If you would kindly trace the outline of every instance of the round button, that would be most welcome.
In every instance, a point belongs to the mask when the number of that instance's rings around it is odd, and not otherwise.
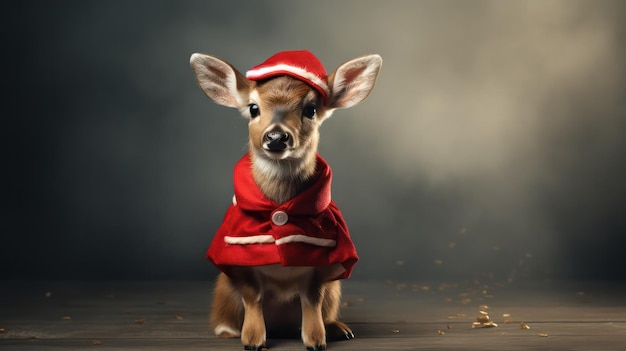
[[[277,211],[272,214],[272,222],[276,225],[281,226],[287,223],[288,221],[288,214],[282,211]]]

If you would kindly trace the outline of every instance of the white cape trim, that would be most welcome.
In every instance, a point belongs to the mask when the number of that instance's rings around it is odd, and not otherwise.
[[[336,240],[308,236],[304,235],[298,234],[287,236],[274,241],[273,235],[261,235],[241,237],[225,236],[224,241],[228,244],[242,245],[253,244],[262,244],[275,243],[276,245],[280,245],[300,242],[322,247],[332,247],[336,246]]]

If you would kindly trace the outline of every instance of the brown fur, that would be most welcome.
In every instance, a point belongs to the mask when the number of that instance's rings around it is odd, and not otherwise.
[[[191,64],[201,89],[216,103],[239,109],[249,120],[249,141],[254,180],[266,197],[278,203],[286,202],[310,186],[316,167],[316,156],[319,139],[319,127],[334,109],[351,107],[366,98],[373,87],[382,61],[378,55],[368,55],[346,62],[330,75],[329,86],[331,93],[327,101],[323,101],[319,93],[300,80],[284,76],[258,82],[249,81],[227,62],[209,55],[195,54],[191,56]],[[341,295],[341,283],[337,281],[323,282],[316,267],[283,267],[279,265],[253,267],[241,266],[233,268],[229,277],[221,272],[216,282],[211,317],[211,325],[217,335],[224,337],[241,337],[242,344],[249,348],[258,348],[266,344],[267,330],[296,330],[300,326],[303,343],[310,349],[325,349],[327,336],[349,338],[354,337],[350,328],[338,320]],[[268,150],[266,136],[271,130],[289,134],[283,151]],[[250,104],[257,104],[261,110],[259,116],[252,118],[248,110]],[[315,106],[317,112],[313,118],[302,116],[306,106]]]

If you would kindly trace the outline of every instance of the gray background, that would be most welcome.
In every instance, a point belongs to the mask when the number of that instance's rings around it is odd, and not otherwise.
[[[207,52],[222,57],[244,71],[280,50],[307,49],[315,53],[330,72],[345,60],[367,53],[379,53],[385,61],[376,88],[367,100],[355,108],[337,111],[323,126],[320,152],[334,169],[333,196],[345,215],[361,257],[352,277],[358,279],[453,280],[487,277],[495,280],[538,279],[624,279],[626,151],[625,4],[619,1],[186,1],[30,1],[3,4],[2,217],[0,249],[0,278],[8,279],[211,279],[217,272],[203,256],[232,196],[232,167],[246,150],[247,125],[236,111],[212,104],[197,87],[187,61],[193,52]]]

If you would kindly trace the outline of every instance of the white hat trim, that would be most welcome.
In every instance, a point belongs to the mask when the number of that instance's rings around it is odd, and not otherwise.
[[[257,79],[275,71],[285,71],[290,72],[305,79],[310,81],[313,84],[321,88],[325,91],[327,96],[329,96],[330,92],[327,84],[321,78],[314,74],[302,68],[289,65],[285,64],[280,64],[272,66],[267,66],[252,70],[247,71],[246,78],[251,79]]]

